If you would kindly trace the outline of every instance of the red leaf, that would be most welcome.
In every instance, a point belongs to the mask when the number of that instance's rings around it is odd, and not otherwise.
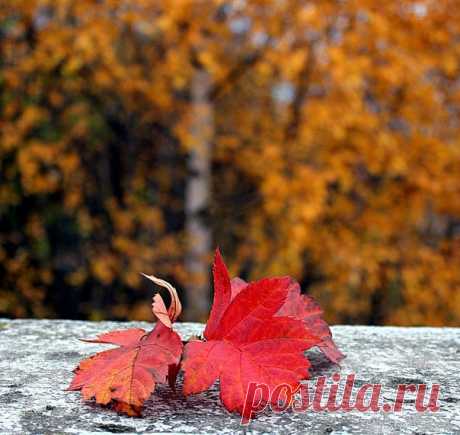
[[[100,335],[97,339],[84,341],[95,343],[102,343],[118,345],[120,347],[101,352],[80,362],[79,366],[74,370],[75,375],[68,390],[72,391],[81,390],[82,395],[85,400],[95,399],[96,403],[103,405],[111,404],[113,408],[120,412],[133,416],[140,416],[144,401],[149,398],[155,387],[155,383],[165,383],[167,379],[173,390],[178,370],[183,348],[182,340],[177,333],[172,330],[172,323],[180,315],[181,305],[176,290],[167,282],[153,276],[144,275],[155,283],[168,289],[171,296],[171,305],[167,311],[163,300],[159,294],[155,295],[152,307],[153,312],[159,320],[153,330],[148,333],[144,330],[136,328],[125,330],[114,331]]]
[[[103,334],[92,340],[85,340],[94,343],[106,343],[118,345],[120,347],[101,352],[87,359],[83,360],[75,370],[75,376],[69,388],[70,391],[80,390],[85,401],[95,398],[97,404],[106,405],[110,404],[118,411],[133,416],[139,416],[144,402],[153,392],[156,383],[165,383],[171,366],[178,366],[183,346],[180,338],[177,333],[158,322],[153,330],[149,333],[137,328],[110,332]]]
[[[103,405],[112,404],[117,411],[136,416],[140,416],[143,403],[149,398],[154,389],[157,382],[165,383],[167,378],[169,366],[178,364],[182,351],[182,342],[178,334],[158,321],[155,327],[149,334],[142,329],[129,329],[122,331],[115,331],[100,335],[94,340],[85,340],[94,343],[104,343],[117,344],[118,348],[104,351],[80,362],[79,366],[75,370],[75,376],[69,388],[70,391],[81,390],[82,395],[85,400],[96,399],[96,403]]]
[[[286,383],[297,389],[300,380],[307,377],[309,364],[303,352],[320,341],[299,320],[287,317],[274,317],[286,301],[291,281],[289,277],[266,279],[248,284],[229,302],[230,292],[228,274],[218,252],[214,268],[215,292],[214,297],[218,304],[211,312],[211,327],[207,327],[204,334],[207,341],[191,341],[186,345],[182,367],[185,373],[184,380],[184,393],[188,395],[206,390],[219,378],[221,391],[221,400],[228,410],[242,412],[249,382],[266,383],[271,391],[279,384]],[[268,401],[268,396],[261,399]]]

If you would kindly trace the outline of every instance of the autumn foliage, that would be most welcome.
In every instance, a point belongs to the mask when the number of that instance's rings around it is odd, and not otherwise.
[[[155,295],[152,309],[158,320],[154,329],[148,333],[141,329],[131,329],[106,333],[88,342],[114,344],[120,347],[99,353],[79,363],[69,390],[74,391],[80,390],[85,400],[95,399],[96,403],[110,406],[117,411],[133,416],[140,416],[143,404],[153,391],[156,383],[168,383],[174,389],[177,375],[181,368],[184,372],[183,394],[187,395],[200,393],[212,387],[216,380],[220,379],[220,398],[227,411],[235,411],[249,419],[251,415],[245,415],[246,397],[250,383],[263,383],[269,388],[260,398],[261,404],[271,401],[269,392],[281,385],[288,385],[296,391],[300,386],[300,381],[308,378],[310,364],[303,352],[317,344],[333,362],[338,362],[345,356],[335,347],[329,327],[318,314],[318,307],[310,297],[306,297],[300,304],[292,305],[292,299],[298,298],[297,288],[298,284],[289,277],[266,278],[243,286],[237,277],[232,286],[225,263],[217,249],[213,267],[214,287],[214,302],[202,339],[192,337],[185,346],[183,359],[181,363],[182,343],[172,324],[180,313],[180,301],[174,288],[169,284],[155,277],[149,277],[156,283],[168,288],[171,298],[170,307],[167,311],[160,295]],[[310,322],[312,316],[319,321]]]
[[[0,3],[0,316],[139,319],[150,317],[139,270],[159,271],[181,289],[185,307],[198,299],[186,291],[191,281],[186,266],[186,186],[194,174],[187,165],[189,154],[200,147],[194,134],[194,117],[202,108],[191,90],[197,73],[205,74],[210,84],[205,98],[213,120],[204,127],[211,146],[209,169],[211,184],[209,201],[200,214],[216,243],[228,254],[230,270],[246,279],[285,274],[292,276],[327,309],[327,319],[332,322],[410,325],[457,325],[460,321],[460,86],[460,9],[456,0],[247,1],[238,2],[182,0],[130,1],[18,0]],[[205,320],[206,310],[198,306],[194,320]]]

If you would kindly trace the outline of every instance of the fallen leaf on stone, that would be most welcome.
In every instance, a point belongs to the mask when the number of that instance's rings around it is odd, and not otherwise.
[[[292,280],[288,277],[264,279],[248,284],[231,300],[231,286],[227,270],[217,250],[213,270],[215,290],[214,302],[204,334],[205,341],[190,341],[185,347],[182,367],[184,371],[184,394],[188,395],[201,392],[209,388],[218,378],[220,382],[220,397],[227,410],[243,413],[246,392],[250,382],[265,383],[271,391],[280,384],[287,384],[296,389],[299,385],[299,381],[308,377],[309,362],[303,352],[321,341],[299,320],[289,317],[277,317],[276,314],[286,301]],[[262,401],[267,401],[271,398],[262,396]]]
[[[174,308],[167,310],[161,296],[157,295],[154,304],[154,313],[159,319],[152,331],[147,332],[143,329],[136,328],[114,331],[102,334],[92,340],[83,340],[92,343],[112,344],[119,347],[98,353],[91,357],[80,362],[79,366],[75,370],[75,375],[68,390],[72,391],[81,390],[82,396],[85,400],[95,399],[96,403],[103,405],[109,405],[119,412],[132,416],[140,416],[143,404],[148,399],[155,388],[156,383],[165,383],[169,381],[171,386],[175,381],[182,353],[183,345],[180,337],[172,328],[172,323],[180,313],[180,302],[176,294],[176,301],[172,296],[172,304]],[[169,322],[165,321],[163,312],[158,312],[158,307],[164,307],[164,311],[168,317]]]

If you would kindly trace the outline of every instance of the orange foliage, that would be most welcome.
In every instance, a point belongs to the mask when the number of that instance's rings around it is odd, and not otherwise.
[[[0,8],[0,313],[11,316],[142,317],[139,270],[160,274],[186,289],[188,277],[184,267],[184,186],[187,181],[187,153],[197,145],[189,131],[193,104],[189,87],[197,69],[207,71],[213,84],[209,96],[213,109],[212,201],[207,212],[215,241],[232,261],[232,272],[251,279],[266,275],[291,274],[324,305],[329,321],[415,325],[458,325],[460,318],[460,86],[460,8],[455,0],[382,2],[375,0],[264,1],[236,2],[184,0],[132,1],[18,0]]]

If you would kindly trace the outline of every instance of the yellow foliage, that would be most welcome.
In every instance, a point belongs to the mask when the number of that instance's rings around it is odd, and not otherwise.
[[[171,278],[179,288],[187,289],[185,199],[187,181],[194,175],[186,165],[189,154],[201,146],[193,129],[198,117],[212,106],[212,122],[201,127],[211,143],[211,200],[203,212],[212,231],[214,244],[221,246],[233,272],[250,279],[272,274],[291,274],[323,304],[330,321],[411,325],[458,325],[460,321],[460,95],[460,9],[454,0],[432,2],[359,0],[306,2],[301,0],[250,2],[170,0],[122,2],[20,0],[0,5],[0,315],[149,319],[148,305],[141,304],[147,294],[138,274],[143,271]],[[211,85],[205,103],[193,101],[193,83],[197,72],[207,71]]]

